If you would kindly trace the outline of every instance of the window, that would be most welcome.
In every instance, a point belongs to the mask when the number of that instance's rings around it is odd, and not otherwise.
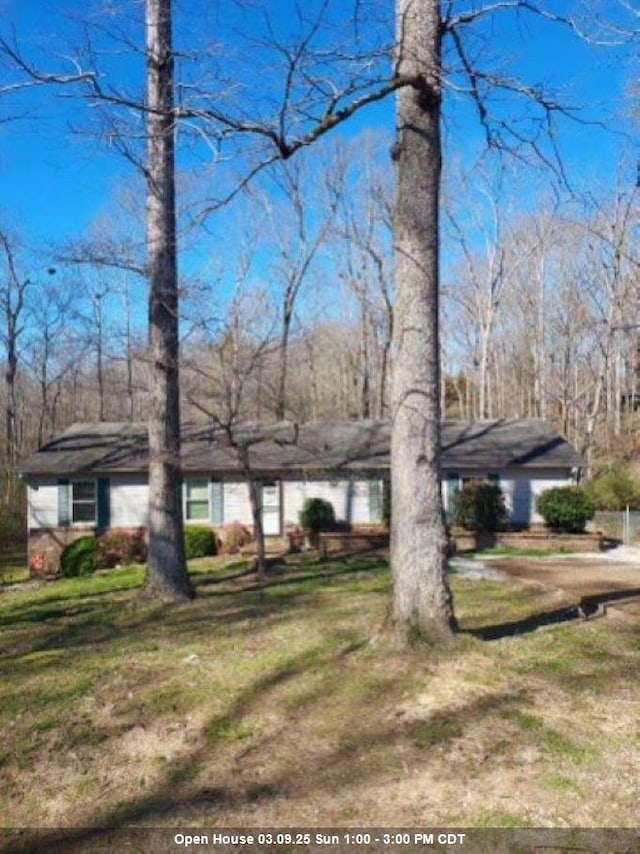
[[[97,519],[97,493],[95,480],[86,480],[82,481],[74,481],[71,485],[71,519],[72,523],[86,523],[95,524]]]
[[[191,479],[186,481],[185,486],[185,513],[187,521],[209,520],[209,481],[204,479]]]

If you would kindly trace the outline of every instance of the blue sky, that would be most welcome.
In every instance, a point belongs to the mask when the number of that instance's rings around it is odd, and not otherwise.
[[[2,113],[17,112],[22,118],[0,125],[0,176],[3,202],[0,218],[2,223],[31,242],[46,246],[82,238],[97,221],[108,220],[118,208],[114,202],[128,188],[139,198],[143,187],[133,169],[114,151],[85,133],[91,126],[92,109],[60,93],[40,89],[0,102]],[[562,28],[527,16],[502,13],[472,33],[468,48],[486,68],[497,68],[505,76],[523,78],[530,86],[549,85],[564,103],[582,107],[582,117],[607,122],[607,129],[560,120],[557,139],[571,183],[580,186],[611,181],[623,156],[632,160],[637,156],[625,116],[629,106],[627,96],[634,73],[637,78],[637,57],[631,47],[594,48]],[[217,46],[219,66],[224,69],[226,56],[249,75],[239,82],[247,88],[251,73],[258,76],[254,89],[274,85],[275,75],[269,76],[272,57],[267,48],[246,38],[267,37],[263,16],[250,18],[227,0],[205,4],[199,0],[176,0],[176,43],[181,47],[195,44]],[[65,59],[82,38],[82,17],[110,28],[122,25],[104,13],[105,4],[93,1],[59,3],[48,0],[0,0],[1,26],[5,38],[14,32],[25,53],[44,65],[52,52],[54,65],[69,67]],[[471,166],[483,147],[475,109],[459,95],[451,94],[446,111],[446,151]],[[118,85],[137,92],[143,86],[141,57],[125,58],[122,53],[101,58],[106,70],[118,76]],[[341,131],[350,138],[370,127],[393,128],[393,105],[390,101],[367,109]],[[292,3],[276,0],[267,4],[274,30],[295,31],[302,27],[291,13]],[[524,101],[494,99],[496,113],[519,117],[524,128],[531,122]],[[228,236],[235,214],[224,210],[211,225],[213,237]],[[202,164],[206,148],[192,145],[181,156],[182,165]],[[547,0],[545,10],[567,12],[575,3]],[[620,15],[618,0],[600,3],[602,13]],[[192,248],[185,262],[197,269],[206,262]],[[122,6],[129,11],[141,8],[134,0],[123,0]],[[332,18],[332,37],[341,23],[338,10]],[[121,26],[139,39],[134,22]],[[530,180],[544,184],[553,177],[537,175]],[[250,108],[259,109],[260,99],[253,92]],[[392,2],[375,6],[390,13]],[[336,10],[348,8],[350,3],[336,4]],[[197,65],[190,64],[189,74],[194,75]],[[461,1],[460,9],[474,4]]]

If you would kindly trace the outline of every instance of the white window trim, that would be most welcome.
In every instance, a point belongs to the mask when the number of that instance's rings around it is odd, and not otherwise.
[[[204,477],[188,477],[183,480],[183,518],[186,524],[210,524],[211,517],[212,513],[210,483],[209,478]],[[204,518],[188,518],[188,512],[189,502],[187,498],[187,485],[194,482],[198,482],[206,485],[207,489],[207,516]],[[197,499],[197,503],[204,503],[204,499]]]
[[[70,480],[69,499],[70,504],[69,511],[69,523],[71,527],[88,528],[95,528],[98,523],[98,483],[96,479],[92,478],[78,478]],[[87,500],[74,501],[74,489],[76,485],[81,483],[83,484],[90,483],[93,485],[93,498],[91,501]],[[79,504],[85,505],[92,504],[94,509],[93,520],[74,520],[74,505]]]

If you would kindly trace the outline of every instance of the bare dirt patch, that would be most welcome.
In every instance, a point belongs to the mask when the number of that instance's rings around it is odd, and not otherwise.
[[[616,563],[613,559],[578,555],[560,559],[546,558],[497,558],[491,561],[492,566],[526,582],[534,582],[550,588],[559,589],[576,598],[576,601],[591,600],[606,602],[608,607],[614,606],[623,609],[626,614],[640,614],[640,560],[636,565],[628,561]]]

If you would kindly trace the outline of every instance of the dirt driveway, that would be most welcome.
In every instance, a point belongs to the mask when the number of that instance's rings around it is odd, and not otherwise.
[[[625,550],[622,560],[617,560],[615,552],[601,555],[572,555],[567,557],[533,558],[498,558],[490,560],[490,566],[526,581],[539,583],[547,587],[560,589],[576,597],[576,603],[595,602],[622,609],[625,613],[640,616],[640,549],[636,559]]]

